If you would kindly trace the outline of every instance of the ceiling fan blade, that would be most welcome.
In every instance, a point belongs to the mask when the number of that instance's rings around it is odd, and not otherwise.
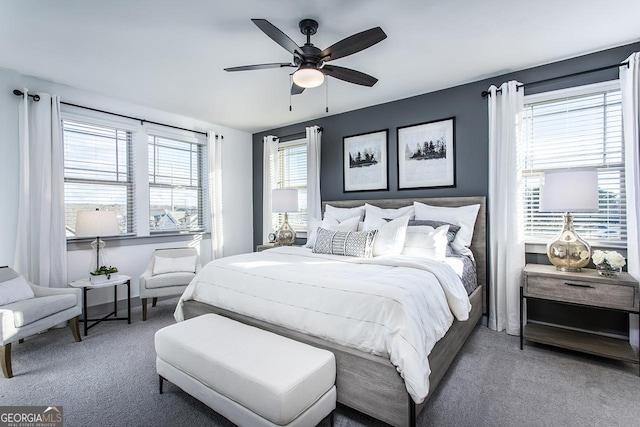
[[[374,85],[379,79],[364,73],[348,68],[330,65],[326,65],[320,69],[324,74],[347,82],[370,87]]]
[[[302,93],[305,89],[305,88],[299,86],[294,83],[292,83],[291,90],[291,95],[297,95]]]
[[[264,33],[281,46],[289,52],[295,55],[296,54],[301,57],[305,56],[300,48],[295,42],[279,29],[272,24],[268,21],[264,19],[251,19],[253,23],[261,29]]]
[[[234,71],[243,71],[254,70],[267,69],[276,68],[291,67],[295,67],[295,65],[288,63],[268,63],[266,64],[261,64],[242,66],[226,68],[224,70],[229,72]]]
[[[371,29],[355,34],[340,41],[327,48],[320,53],[320,57],[325,61],[330,61],[356,53],[372,46],[388,37],[380,27],[376,27]]]

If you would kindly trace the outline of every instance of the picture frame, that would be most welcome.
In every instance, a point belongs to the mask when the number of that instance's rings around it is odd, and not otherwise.
[[[372,132],[343,137],[343,192],[384,191],[388,190],[388,138],[389,128]]]
[[[456,186],[455,150],[455,117],[442,119],[397,128],[398,190],[411,189],[452,188]]]

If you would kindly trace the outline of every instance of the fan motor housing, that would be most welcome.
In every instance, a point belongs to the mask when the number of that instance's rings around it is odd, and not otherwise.
[[[312,19],[304,19],[299,22],[299,27],[302,34],[307,35],[312,35],[316,34],[318,27],[318,22]]]

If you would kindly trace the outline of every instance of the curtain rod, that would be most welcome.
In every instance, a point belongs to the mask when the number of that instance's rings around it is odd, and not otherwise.
[[[204,132],[184,128],[167,124],[156,122],[121,114],[111,112],[75,104],[62,101],[61,100],[61,104],[93,111],[138,121],[142,124],[147,123],[167,127],[190,132],[207,136],[208,134]],[[28,94],[28,96],[33,97],[34,101],[40,101],[40,96],[36,94]],[[25,94],[21,91],[16,89],[13,92],[14,95],[18,96],[22,96]],[[219,138],[224,139],[223,135],[216,135],[216,138],[221,137]]]
[[[28,94],[29,97],[32,97],[37,103],[40,99],[40,96],[37,94]],[[17,96],[23,96],[24,94],[23,92],[17,89],[15,90],[13,90],[13,94]]]
[[[521,84],[517,85],[517,89],[522,87],[541,84],[561,79],[583,75],[597,72],[620,67],[625,66],[629,67],[629,61],[624,62],[587,70],[570,74],[558,76],[541,80]],[[481,97],[487,97],[491,93],[485,90],[481,92]],[[497,89],[496,92],[500,93],[502,89]]]
[[[301,132],[293,134],[281,136],[282,137],[273,137],[274,142],[277,139],[284,140],[282,139],[291,140],[298,139],[306,136],[306,130],[305,132]],[[323,127],[321,127],[317,128],[318,132],[322,132],[323,131]],[[281,142],[285,142],[287,141],[283,141]]]

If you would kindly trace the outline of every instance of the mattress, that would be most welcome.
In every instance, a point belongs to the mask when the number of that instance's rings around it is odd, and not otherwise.
[[[404,379],[408,392],[416,403],[422,403],[429,390],[429,370],[428,356],[435,343],[444,336],[455,318],[462,321],[467,320],[471,307],[466,289],[452,267],[447,263],[403,256],[382,256],[368,259],[317,254],[306,248],[281,247],[266,251],[223,258],[208,263],[195,277],[182,295],[175,312],[176,321],[184,320],[182,305],[184,300],[195,300],[373,354],[388,358]]]

